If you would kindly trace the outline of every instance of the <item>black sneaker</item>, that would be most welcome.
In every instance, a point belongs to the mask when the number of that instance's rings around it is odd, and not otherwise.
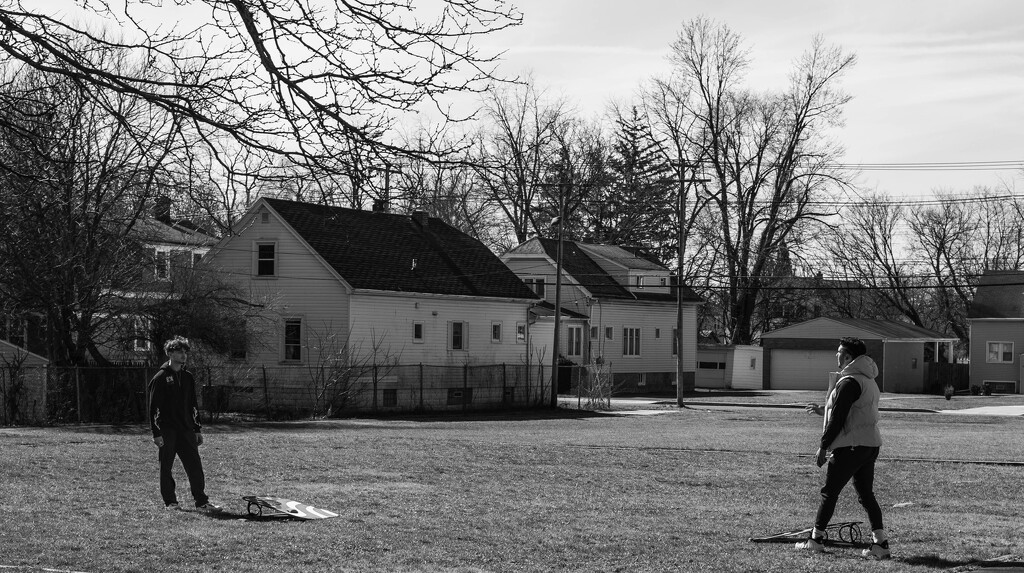
[[[197,509],[209,513],[221,513],[223,510],[223,508],[213,503],[208,501],[207,503],[201,505],[197,505]]]

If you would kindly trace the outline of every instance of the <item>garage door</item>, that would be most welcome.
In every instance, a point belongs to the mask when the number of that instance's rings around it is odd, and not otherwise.
[[[837,370],[835,350],[792,350],[772,349],[771,354],[770,379],[769,388],[774,389],[809,389],[827,391],[828,387],[828,373]]]

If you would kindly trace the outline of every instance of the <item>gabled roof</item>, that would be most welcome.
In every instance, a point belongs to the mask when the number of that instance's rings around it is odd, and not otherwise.
[[[1024,271],[985,271],[978,283],[973,301],[968,309],[967,317],[972,319],[991,318],[1024,318]]]
[[[827,322],[838,323],[833,326],[845,326],[860,331],[874,338],[889,340],[913,340],[954,341],[959,339],[945,334],[911,324],[887,320],[820,317],[762,334],[762,338],[806,338],[799,335],[814,323]]]
[[[611,245],[582,244],[563,239],[562,263],[564,272],[570,276],[583,288],[596,298],[605,298],[667,302],[676,301],[675,293],[659,293],[631,291],[621,284],[598,263],[589,253],[606,257],[627,269],[668,271],[664,268],[619,247]],[[507,254],[514,255],[542,254],[553,262],[557,260],[558,240],[536,237],[510,250]],[[685,302],[704,302],[690,287],[684,286],[680,290]]]
[[[138,221],[136,225],[136,232],[141,241],[151,244],[170,244],[191,247],[211,247],[217,243],[219,239],[210,232],[185,219],[167,220],[160,220],[156,218],[146,217]]]
[[[263,202],[279,215],[312,249],[350,285],[356,289],[524,299],[538,299],[536,295],[482,243],[436,218],[422,217],[423,224],[413,216],[365,211],[263,197]]]
[[[626,269],[634,270],[655,271],[669,272],[666,268],[638,255],[634,252],[618,246],[612,245],[588,243],[580,243],[579,245],[582,249],[590,254],[607,259],[609,261]]]

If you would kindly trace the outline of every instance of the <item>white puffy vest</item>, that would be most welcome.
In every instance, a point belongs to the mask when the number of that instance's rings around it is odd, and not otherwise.
[[[879,447],[882,443],[881,435],[878,426],[878,408],[880,393],[874,380],[861,374],[849,374],[840,376],[840,380],[847,378],[853,378],[860,385],[861,395],[852,406],[840,433],[830,445],[829,449],[851,446],[862,446]],[[827,397],[825,406],[824,427],[828,425],[838,392],[833,388]]]

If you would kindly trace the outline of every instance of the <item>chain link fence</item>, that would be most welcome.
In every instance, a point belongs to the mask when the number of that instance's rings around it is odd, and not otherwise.
[[[318,366],[205,366],[190,369],[196,380],[198,401],[207,421],[235,415],[274,419],[416,412],[462,412],[486,410],[508,410],[547,406],[551,399],[550,370],[543,365],[505,364],[444,366],[416,364],[412,365],[363,365],[358,368]],[[77,367],[65,368],[49,366],[0,370],[0,425],[27,425],[73,423],[135,424],[148,422],[148,384],[158,367]]]

